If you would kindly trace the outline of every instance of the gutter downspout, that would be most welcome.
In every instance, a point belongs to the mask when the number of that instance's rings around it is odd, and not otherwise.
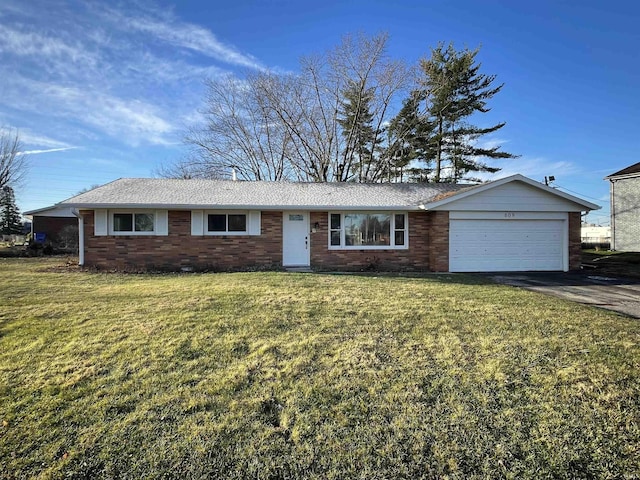
[[[611,237],[611,241],[610,250],[615,251],[616,250],[615,237],[615,219],[616,215],[615,204],[615,180],[610,179],[611,184],[610,193],[610,221]]]
[[[79,263],[78,261],[79,266],[84,266],[84,224],[83,217],[75,207],[72,211],[73,215],[78,218],[78,224],[79,244],[78,248],[79,258]]]

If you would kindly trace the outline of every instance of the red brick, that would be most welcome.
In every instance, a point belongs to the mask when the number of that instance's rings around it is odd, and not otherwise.
[[[262,212],[262,236],[191,236],[191,211],[168,211],[169,232],[168,236],[94,236],[94,211],[83,211],[85,231],[85,266],[119,270],[178,270],[183,267],[212,270],[227,270],[251,268],[272,268],[282,265],[282,212]]]

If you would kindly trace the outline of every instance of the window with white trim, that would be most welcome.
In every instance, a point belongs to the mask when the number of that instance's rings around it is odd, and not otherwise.
[[[114,234],[153,234],[155,230],[155,216],[153,213],[145,212],[130,212],[124,213],[114,212],[112,215],[112,229]]]
[[[386,212],[345,212],[341,213],[329,213],[329,249],[408,249],[408,225],[406,213]]]
[[[207,213],[206,222],[206,233],[214,235],[233,234],[247,234],[247,213],[223,213],[217,212],[215,213]]]

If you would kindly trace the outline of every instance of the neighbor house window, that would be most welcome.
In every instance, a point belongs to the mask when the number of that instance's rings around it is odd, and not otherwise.
[[[113,213],[113,231],[119,233],[135,233],[154,232],[155,218],[154,213]]]
[[[214,234],[227,234],[225,233],[240,234],[247,233],[247,215],[243,213],[242,214],[236,213],[211,213],[207,215],[207,232]]]
[[[407,248],[407,217],[405,213],[353,212],[355,213],[329,213],[329,247],[334,249],[338,248],[347,249],[371,249],[394,248]]]

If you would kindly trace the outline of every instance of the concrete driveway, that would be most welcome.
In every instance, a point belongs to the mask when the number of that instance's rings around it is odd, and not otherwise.
[[[558,273],[537,272],[533,273],[501,273],[487,274],[487,276],[497,283],[520,287],[577,302],[619,312],[640,319],[640,281],[631,279],[609,277],[586,272]]]

